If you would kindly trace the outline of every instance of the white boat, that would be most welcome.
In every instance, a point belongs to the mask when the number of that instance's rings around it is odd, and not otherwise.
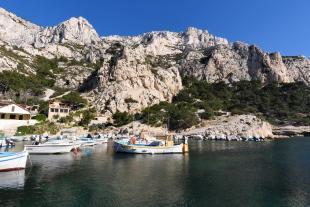
[[[113,146],[115,151],[118,152],[130,153],[139,154],[164,154],[181,153],[185,153],[184,148],[185,147],[183,143],[178,145],[173,145],[169,146],[163,145],[164,146],[157,145],[159,146],[154,146],[142,144],[133,144],[125,143],[121,141],[114,141],[114,145]],[[157,141],[152,142],[153,143]]]
[[[10,147],[14,147],[15,145],[15,143],[9,138],[0,138],[0,148],[3,147],[9,148]]]
[[[23,151],[21,152],[0,152],[0,171],[9,171],[14,170],[25,169],[27,160],[28,153],[27,151]]]
[[[174,144],[173,137],[170,135],[165,135],[167,136],[162,136],[161,139],[157,139],[155,140],[153,139],[150,141],[145,140],[146,142],[137,141],[135,137],[132,137],[129,141],[125,140],[115,140],[113,146],[115,151],[118,152],[130,153],[139,154],[166,154],[183,153],[187,153],[188,151],[188,146],[187,139],[184,139],[184,142],[180,144]]]
[[[10,137],[11,140],[15,142],[21,142],[26,138],[28,137],[25,136],[14,136]]]
[[[101,144],[108,143],[108,138],[106,137],[102,137],[98,138],[94,138],[95,143],[97,144]]]
[[[72,144],[65,144],[58,143],[60,144],[50,143],[43,143],[45,144],[33,145],[25,145],[24,147],[29,153],[30,154],[58,154],[69,153],[75,146]]]
[[[96,143],[94,139],[90,138],[81,138],[79,139],[73,143],[78,144],[81,146],[92,146],[96,145]]]

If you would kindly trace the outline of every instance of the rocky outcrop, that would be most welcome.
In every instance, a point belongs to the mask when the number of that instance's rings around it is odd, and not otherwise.
[[[87,20],[82,17],[76,18],[74,17],[54,27],[48,27],[42,30],[35,36],[34,43],[34,47],[39,48],[43,47],[47,44],[62,44],[68,42],[73,43],[79,45],[84,45],[95,44],[99,42],[100,40],[99,36],[95,30],[92,26]]]
[[[309,137],[310,135],[310,126],[293,126],[290,125],[286,126],[274,126],[273,129],[273,133],[278,137],[286,137],[301,136],[305,136]]]
[[[183,133],[184,135],[200,134],[206,137],[206,139],[215,140],[215,139],[220,140],[244,140],[266,138],[273,138],[272,127],[269,123],[262,120],[253,115],[237,115],[233,116],[226,117],[226,116],[217,117],[213,120],[210,120],[203,123],[204,127],[193,129]]]
[[[1,40],[13,45],[29,45],[33,43],[35,35],[42,29],[41,27],[34,24],[19,17],[18,17],[14,14],[9,12],[2,8],[0,8],[0,40]]]
[[[94,97],[94,102],[102,112],[113,113],[117,111],[124,111],[137,112],[146,107],[160,102],[161,101],[171,101],[172,97],[178,93],[182,88],[182,82],[177,68],[172,66],[164,69],[160,67],[149,67],[145,64],[139,64],[139,60],[136,59],[134,55],[125,48],[121,55],[111,57],[109,64],[105,64],[98,72],[98,86],[95,86],[95,90],[91,91],[89,95]]]
[[[300,81],[305,83],[308,85],[310,85],[310,60],[307,58],[303,56],[284,56],[283,59],[283,61],[288,71],[288,74],[290,78],[294,81]]]

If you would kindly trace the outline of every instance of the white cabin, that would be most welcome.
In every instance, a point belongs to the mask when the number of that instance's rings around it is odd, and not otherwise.
[[[7,104],[9,105],[4,105],[0,106],[0,119],[3,120],[30,120],[30,112],[27,110],[18,105],[14,104]]]
[[[18,105],[13,103],[8,103],[4,104],[0,103],[0,130],[3,130],[9,128],[21,126],[26,125],[28,125],[30,121],[31,115],[29,111]]]

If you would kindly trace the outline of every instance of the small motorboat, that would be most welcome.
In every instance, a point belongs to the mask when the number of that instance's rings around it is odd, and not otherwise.
[[[26,150],[30,153],[28,154],[59,154],[68,153],[73,149],[74,149],[76,145],[69,143],[49,143],[48,142],[41,144],[25,145],[24,148]]]
[[[94,140],[96,144],[101,144],[108,143],[108,138],[95,138]]]
[[[0,171],[9,171],[16,170],[25,169],[28,155],[28,151],[24,151],[20,152],[0,152]]]
[[[9,138],[11,139],[11,140],[15,142],[21,142],[27,137],[25,136],[13,136]]]
[[[55,138],[57,139],[53,138],[49,139],[48,141],[43,144],[47,144],[62,145],[66,144],[71,145],[72,145],[72,150],[77,149],[82,145],[80,144],[75,142],[75,141],[67,139],[64,139],[60,137]]]
[[[11,148],[9,147],[14,147],[15,145],[15,143],[9,138],[0,138],[0,148],[2,147]]]
[[[96,145],[96,141],[92,138],[83,137],[79,139],[74,142],[74,144],[81,145],[82,147],[85,146],[92,146]]]
[[[109,138],[108,137],[101,134],[97,135],[99,136],[95,136],[93,140],[94,140],[96,144],[101,144],[108,143]]]

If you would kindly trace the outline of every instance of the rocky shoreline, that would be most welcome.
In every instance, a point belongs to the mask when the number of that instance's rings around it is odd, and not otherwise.
[[[300,127],[292,126],[274,126],[267,122],[253,115],[236,115],[232,116],[218,116],[211,120],[205,120],[198,126],[182,131],[175,134],[187,136],[193,139],[215,140],[226,141],[259,141],[299,136],[309,136],[310,132],[310,126],[298,126]],[[155,127],[149,126],[138,121],[133,122],[121,127],[110,127],[103,131],[104,133],[115,134],[125,131],[131,134],[138,134],[142,132],[148,132],[154,136],[159,136],[167,133],[167,129],[162,127]],[[84,130],[78,130],[80,134],[85,134],[89,132]]]
[[[273,133],[275,137],[286,138],[297,136],[310,136],[310,126],[293,126],[290,125],[286,126],[274,126],[273,129]]]
[[[253,115],[236,115],[234,116],[226,116],[216,117],[215,119],[206,121],[203,122],[200,127],[193,128],[182,132],[182,135],[188,136],[195,139],[213,140],[236,141],[261,141],[267,139],[287,138],[297,136],[310,136],[310,126],[301,126],[297,127],[293,126],[273,126],[269,123]]]

